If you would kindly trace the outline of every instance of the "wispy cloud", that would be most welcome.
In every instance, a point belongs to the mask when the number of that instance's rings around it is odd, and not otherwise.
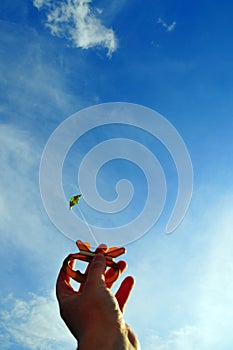
[[[162,18],[158,18],[157,23],[163,25],[161,26],[165,28],[167,32],[170,32],[174,30],[176,25],[176,23],[174,20],[169,26]]]
[[[39,135],[44,138],[44,142],[48,137],[48,125],[64,118],[78,110],[87,104],[93,104],[93,98],[89,90],[85,99],[82,87],[78,92],[79,86],[83,87],[82,83],[77,85],[76,93],[74,95],[67,85],[67,81],[71,76],[78,81],[83,81],[83,75],[85,70],[86,64],[81,56],[79,55],[71,59],[69,63],[72,67],[71,71],[65,66],[63,53],[52,46],[48,53],[42,37],[29,27],[23,27],[17,24],[0,21],[0,30],[1,34],[0,39],[1,54],[0,65],[0,91],[1,95],[0,112],[0,120],[17,125],[22,129],[31,129],[34,138]],[[76,64],[79,68],[78,73],[75,69]],[[14,59],[17,51],[17,60]]]
[[[46,25],[50,30],[52,35],[65,38],[72,42],[73,45],[78,48],[87,49],[95,47],[99,47],[106,48],[108,51],[107,55],[110,57],[117,48],[117,39],[113,29],[105,27],[102,23],[100,17],[102,10],[91,6],[91,0],[67,0],[62,2],[58,1],[42,0],[33,0],[33,4],[38,10],[45,9],[46,11]]]
[[[17,246],[21,251],[34,252],[34,257],[43,255],[49,252],[51,248],[47,248],[48,244],[48,238],[51,234],[43,221],[44,211],[41,207],[41,200],[39,191],[38,176],[38,168],[40,157],[40,153],[29,132],[20,129],[10,124],[0,124],[0,179],[0,214],[1,218],[0,233],[0,253],[2,260],[8,254],[5,250],[5,245],[11,246],[11,252]],[[3,269],[2,274],[5,273]]]
[[[1,218],[0,233],[0,262],[3,267],[7,258],[11,256],[6,268],[1,269],[1,278],[4,282],[5,288],[1,288],[0,305],[0,339],[1,349],[15,349],[17,344],[25,349],[47,350],[58,349],[62,350],[75,348],[75,343],[60,318],[55,299],[52,293],[47,296],[39,296],[35,294],[26,294],[24,299],[12,296],[7,293],[12,290],[16,293],[21,295],[24,290],[32,290],[35,286],[35,282],[38,271],[37,266],[43,271],[47,270],[40,279],[43,290],[48,282],[50,286],[55,279],[54,272],[57,268],[57,258],[51,257],[51,250],[58,252],[58,256],[64,254],[59,244],[44,222],[41,208],[38,184],[38,162],[40,155],[38,149],[29,132],[18,128],[10,124],[0,124],[0,179],[0,214]],[[15,277],[12,285],[12,276]],[[27,272],[23,270],[26,265]],[[15,268],[18,270],[15,276]]]
[[[201,233],[197,230],[193,231],[192,225],[189,225],[189,234],[199,236],[199,250],[198,267],[195,259],[186,260],[186,267],[191,271],[187,283],[193,287],[188,289],[187,285],[182,285],[185,294],[181,296],[183,300],[179,300],[180,291],[176,301],[176,309],[170,309],[171,318],[175,317],[173,313],[175,311],[179,312],[179,308],[184,310],[189,311],[183,319],[177,322],[166,332],[148,328],[146,331],[146,343],[142,344],[149,350],[155,349],[162,350],[183,350],[188,349],[192,350],[229,349],[229,344],[233,344],[232,325],[232,309],[228,306],[233,304],[233,287],[232,276],[233,270],[232,251],[233,247],[232,228],[233,223],[232,214],[232,210],[233,204],[231,199],[223,196],[219,200],[219,204],[212,208],[209,204],[208,211],[208,216],[205,214],[205,220],[199,223]],[[172,293],[175,293],[175,289],[171,285]],[[206,242],[204,245],[204,236]],[[159,320],[158,324],[163,321]],[[205,211],[203,210],[203,218]]]
[[[31,215],[36,213],[34,211],[36,206],[37,190],[34,177],[39,157],[38,152],[30,139],[30,134],[9,124],[0,124],[0,145],[1,149],[0,158],[1,167],[0,172],[1,179],[0,188],[0,210],[2,227],[8,230],[9,227],[15,225],[16,220],[18,223],[18,228],[17,232],[20,237],[20,223],[22,224],[26,216],[28,218],[28,222],[31,221]],[[16,199],[9,202],[9,197]],[[15,221],[11,220],[14,216]],[[25,212],[25,216],[21,214]],[[35,199],[31,201],[32,197]]]
[[[47,296],[39,296],[35,294],[28,295],[26,300],[15,298],[11,295],[1,301],[2,305],[0,315],[0,327],[4,332],[4,339],[0,338],[1,342],[1,349],[8,349],[13,348],[14,345],[21,345],[24,349],[47,350],[59,349],[62,350],[75,348],[76,342],[67,329],[60,317],[56,300],[52,292]]]
[[[147,330],[146,334],[147,336],[147,344],[146,349],[149,350],[185,350],[187,349],[194,350],[196,349],[195,345],[194,348],[191,343],[193,338],[194,334],[196,335],[197,331],[196,327],[190,326],[186,326],[182,328],[175,331],[173,331],[166,337],[162,337],[157,334],[153,329]]]

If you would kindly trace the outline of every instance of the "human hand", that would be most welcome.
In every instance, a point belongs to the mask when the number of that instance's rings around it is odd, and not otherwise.
[[[90,350],[94,349],[103,350],[139,350],[140,346],[136,336],[125,322],[123,318],[123,311],[134,285],[134,279],[131,277],[126,277],[119,288],[115,296],[111,293],[110,289],[113,284],[106,286],[104,278],[110,276],[115,271],[111,268],[105,272],[106,264],[106,260],[102,253],[108,248],[104,245],[100,245],[95,252],[99,252],[88,267],[88,276],[86,282],[80,285],[79,291],[74,291],[70,283],[70,277],[66,275],[62,268],[59,274],[56,289],[60,310],[61,316],[69,329],[78,341],[80,350]],[[123,261],[118,262],[120,274],[125,270],[127,264]]]

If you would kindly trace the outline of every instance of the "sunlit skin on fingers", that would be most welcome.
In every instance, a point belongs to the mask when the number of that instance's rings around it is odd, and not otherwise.
[[[107,245],[100,245],[96,250],[97,255],[93,259],[86,269],[88,275],[85,283],[80,284],[79,288],[76,292],[71,285],[71,279],[65,272],[63,268],[60,271],[57,282],[56,291],[60,309],[61,316],[73,335],[78,341],[80,350],[87,350],[97,348],[104,350],[109,350],[140,349],[138,341],[136,337],[123,318],[123,312],[126,304],[134,285],[134,278],[129,276],[124,279],[114,297],[110,289],[114,284],[115,281],[106,285],[105,280],[114,273],[114,269],[110,267],[106,272],[106,259],[103,254],[107,249]],[[117,264],[119,268],[119,276],[126,269],[127,265],[125,261],[119,261]],[[74,259],[70,266],[74,268],[75,263]]]

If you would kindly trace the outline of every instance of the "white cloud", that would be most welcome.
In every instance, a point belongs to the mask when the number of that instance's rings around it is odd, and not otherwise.
[[[107,56],[111,56],[113,52],[117,50],[117,39],[113,30],[104,26],[99,17],[101,13],[101,9],[97,8],[96,9],[90,6],[91,0],[67,0],[62,2],[58,1],[52,2],[48,0],[33,0],[33,5],[40,10],[44,7],[47,12],[47,20],[46,25],[54,36],[63,37],[71,41],[74,46],[79,48],[86,49],[97,47],[107,48],[108,52]]]
[[[169,26],[163,19],[159,18],[158,17],[157,23],[163,25],[161,26],[165,28],[167,32],[170,32],[174,30],[176,25],[176,23],[174,20]]]
[[[35,288],[35,281],[39,278],[41,286],[40,291],[54,283],[59,263],[64,255],[63,247],[59,247],[59,242],[44,221],[41,212],[41,202],[38,183],[38,163],[40,156],[38,149],[29,132],[24,131],[10,124],[0,124],[0,179],[0,214],[1,218],[0,231],[0,247],[1,279],[4,283],[4,288],[1,288],[0,305],[0,339],[1,349],[15,349],[15,344],[19,344],[24,348],[39,350],[66,349],[75,349],[75,343],[60,318],[54,296],[45,297],[27,293],[23,300],[12,296],[4,297],[11,291],[21,294],[28,290]],[[57,253],[51,255],[51,251]],[[23,257],[21,261],[19,255]]]
[[[0,111],[0,119],[7,123],[11,122],[15,125],[19,125],[21,129],[32,129],[34,141],[37,136],[46,137],[50,125],[50,132],[52,132],[52,123],[55,122],[54,129],[58,121],[63,119],[88,104],[93,104],[93,98],[90,92],[87,98],[83,97],[83,90],[78,85],[74,95],[67,86],[67,82],[71,75],[78,81],[83,79],[83,72],[85,71],[86,63],[81,56],[75,57],[75,63],[79,68],[75,74],[68,69],[64,63],[64,57],[62,52],[58,52],[53,46],[49,52],[49,59],[44,44],[44,38],[39,35],[33,30],[27,27],[25,28],[17,24],[0,21],[0,46],[2,49],[0,63],[0,83],[2,96]],[[14,59],[17,51],[17,60]]]
[[[5,244],[11,247],[12,251],[17,246],[21,251],[25,249],[29,252],[33,251],[33,257],[49,254],[50,248],[47,241],[54,235],[46,225],[43,218],[46,214],[42,207],[38,179],[38,168],[41,155],[30,133],[22,130],[10,124],[0,124],[0,166],[0,214],[1,218],[0,253],[1,257],[6,255]],[[17,260],[13,253],[12,260]]]
[[[189,349],[190,350],[194,350],[198,348],[194,346],[193,346],[190,341],[196,333],[197,331],[196,327],[192,326],[185,326],[184,328],[174,331],[170,332],[168,336],[164,337],[159,336],[156,332],[152,329],[147,330],[147,342],[146,349],[149,350],[185,350]]]
[[[9,349],[15,344],[21,345],[25,348],[39,350],[48,350],[59,349],[63,350],[67,349],[75,349],[76,341],[66,327],[59,315],[58,306],[53,293],[52,293],[46,297],[33,294],[29,295],[27,300],[18,299],[10,295],[2,301],[3,305],[2,310],[0,313],[0,325],[4,332],[4,337],[1,341],[1,349]]]
[[[33,4],[37,9],[41,9],[39,8],[43,7],[44,4],[49,4],[49,1],[43,0],[33,0]]]
[[[203,210],[202,205],[202,223],[200,217],[196,217],[197,223],[196,227],[189,222],[189,235],[196,236],[199,242],[199,251],[196,251],[196,255],[201,266],[196,266],[196,262],[191,256],[186,261],[186,266],[179,272],[184,274],[184,269],[188,268],[191,272],[187,284],[193,286],[194,292],[184,284],[179,288],[184,288],[183,302],[178,300],[172,302],[180,307],[177,311],[183,308],[184,320],[179,320],[177,327],[168,327],[166,331],[147,328],[144,345],[147,350],[157,349],[158,350],[217,350],[219,349],[230,350],[233,344],[232,323],[233,287],[233,262],[232,258],[233,244],[232,228],[233,224],[232,210],[233,206],[232,199],[223,196],[215,199],[215,207],[209,205],[208,209]],[[170,317],[174,318],[173,312],[177,309],[171,307],[170,312]],[[175,290],[174,286],[171,286],[173,294]],[[165,321],[161,320],[156,323],[158,324]],[[199,226],[199,230],[194,229]],[[203,245],[207,246],[203,250]],[[167,306],[163,309],[167,311]],[[154,314],[157,312],[155,307]],[[167,322],[169,325],[169,318]]]
[[[4,231],[6,234],[10,227],[14,227],[16,221],[18,223],[17,238],[21,235],[21,226],[27,217],[27,225],[36,218],[36,216],[32,219],[31,215],[35,214],[35,210],[37,209],[36,203],[38,203],[37,189],[34,182],[34,175],[37,168],[37,164],[40,158],[34,143],[30,139],[30,134],[17,128],[9,124],[0,124],[0,146],[1,150],[0,157],[0,162],[2,165],[0,169],[1,182],[0,185],[0,210],[2,227],[4,227]]]

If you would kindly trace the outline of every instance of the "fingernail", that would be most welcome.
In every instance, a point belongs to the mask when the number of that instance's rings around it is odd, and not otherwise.
[[[105,249],[107,248],[107,245],[103,243],[101,243],[98,247],[98,248]]]

